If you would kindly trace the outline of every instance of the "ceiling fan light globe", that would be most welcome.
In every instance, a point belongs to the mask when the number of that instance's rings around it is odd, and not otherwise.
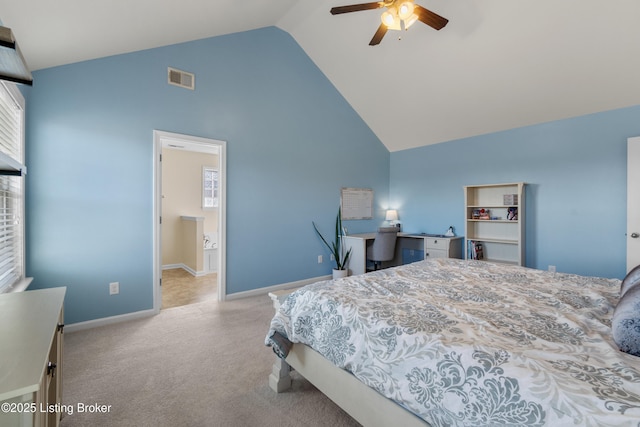
[[[389,11],[386,11],[382,14],[381,18],[382,24],[383,22],[386,26],[390,26],[393,25],[394,21],[394,17],[393,16]]]
[[[397,9],[393,8],[389,8],[388,10],[384,12],[381,16],[381,20],[384,25],[389,29],[394,30],[398,30],[401,28],[400,24],[400,20],[397,13]]]
[[[401,20],[406,20],[413,15],[415,16],[414,13],[414,5],[413,1],[403,1],[398,8],[398,15]],[[417,15],[416,18],[417,20]]]

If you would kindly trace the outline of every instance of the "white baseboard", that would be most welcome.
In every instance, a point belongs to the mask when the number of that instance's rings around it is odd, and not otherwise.
[[[257,289],[248,291],[244,291],[231,294],[227,294],[225,298],[227,300],[232,300],[249,297],[268,294],[270,292],[300,287],[320,281],[333,279],[331,275],[330,275],[311,278],[298,281],[281,284]]]
[[[182,263],[178,264],[170,264],[162,265],[162,270],[168,270],[172,269],[183,268],[184,264],[180,264]]]
[[[73,332],[107,325],[122,322],[129,321],[152,316],[158,314],[155,310],[151,309],[98,319],[64,325],[66,332]],[[232,300],[261,295],[265,295],[271,292],[288,289],[301,287],[315,282],[332,279],[331,275],[317,277],[261,288],[253,290],[234,293],[226,295],[225,300]],[[178,267],[165,268],[163,265],[163,269],[178,268]]]
[[[218,271],[197,271],[193,269],[185,264],[168,264],[162,266],[162,270],[164,270],[175,269],[180,268],[186,271],[195,277],[200,277],[215,273]]]
[[[121,322],[139,319],[157,314],[153,309],[149,310],[146,310],[114,316],[70,324],[66,324],[64,328],[64,332],[73,332]]]

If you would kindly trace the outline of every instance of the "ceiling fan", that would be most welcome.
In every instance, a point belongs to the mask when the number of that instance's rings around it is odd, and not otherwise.
[[[414,0],[385,0],[383,1],[334,7],[330,11],[332,15],[367,10],[378,9],[386,6],[387,10],[381,16],[381,24],[368,45],[373,46],[379,44],[389,29],[394,30],[406,30],[418,20],[428,25],[437,30],[441,29],[448,23],[447,19],[421,6],[414,3]]]

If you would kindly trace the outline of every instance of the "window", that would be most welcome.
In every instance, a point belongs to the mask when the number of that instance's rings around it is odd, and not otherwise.
[[[212,167],[205,166],[203,169],[203,209],[213,209],[218,207],[218,170]]]
[[[2,164],[0,175],[0,292],[6,292],[27,286],[24,280],[24,177],[21,176],[25,170],[23,166],[24,128],[24,99],[14,83],[0,82],[0,164]]]

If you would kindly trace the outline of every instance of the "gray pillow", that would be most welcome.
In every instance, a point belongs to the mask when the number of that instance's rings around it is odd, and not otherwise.
[[[623,297],[619,301],[614,311],[611,324],[613,336],[614,340],[620,349],[622,351],[636,356],[640,356],[640,286],[634,286],[627,290]]]
[[[634,285],[640,282],[640,265],[638,265],[629,272],[626,276],[622,282],[620,292],[620,298]]]

